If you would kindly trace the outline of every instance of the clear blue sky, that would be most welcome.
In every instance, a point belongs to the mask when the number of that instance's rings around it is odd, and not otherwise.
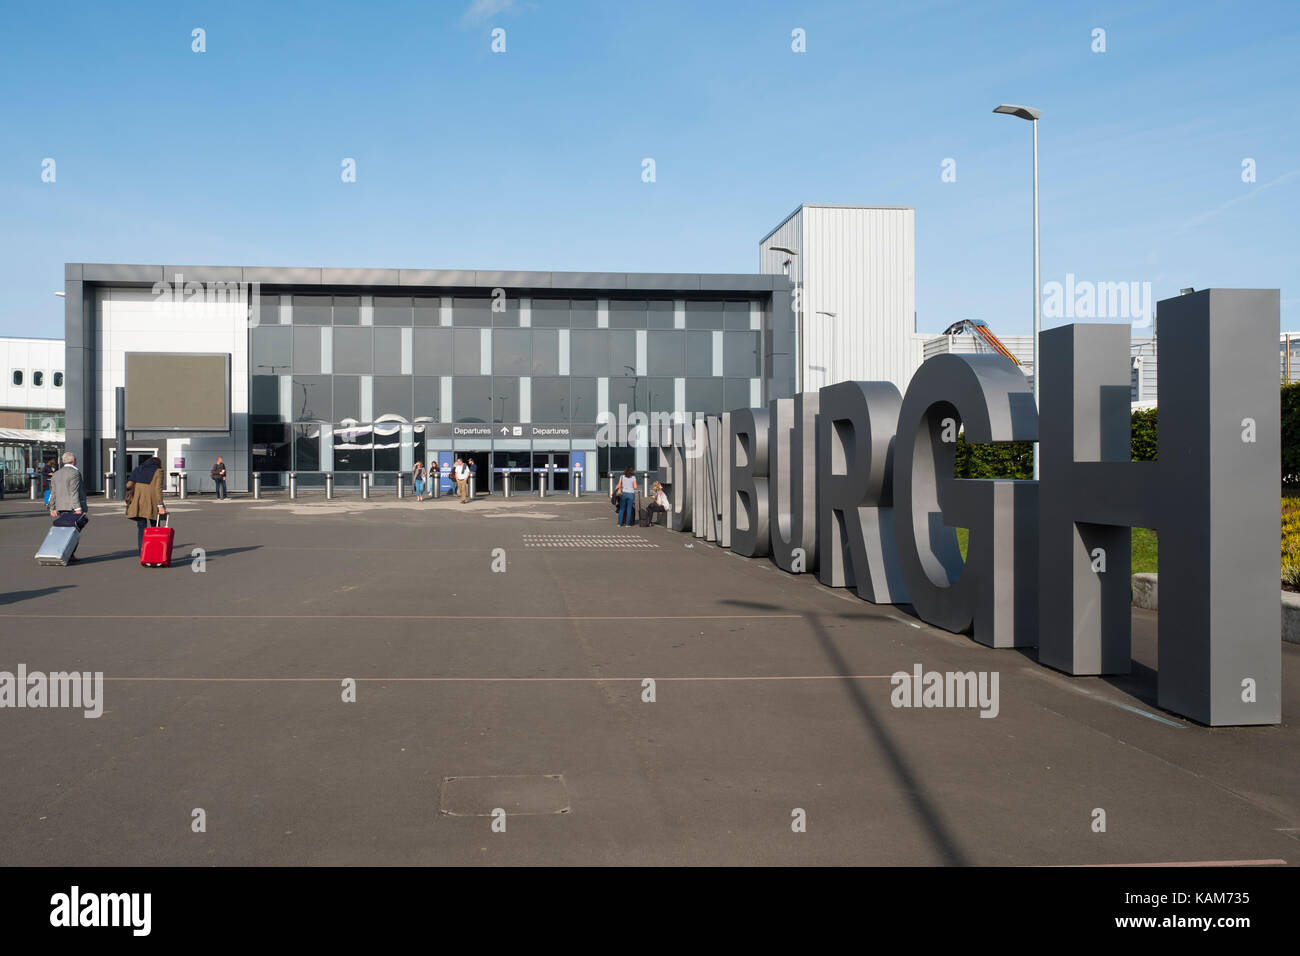
[[[586,270],[755,272],[758,239],[802,201],[915,206],[919,328],[933,332],[962,317],[985,318],[998,332],[1028,332],[1031,321],[1030,124],[989,112],[1000,101],[1040,107],[1042,280],[1149,281],[1158,300],[1185,286],[1281,287],[1284,328],[1300,328],[1300,6],[1293,2],[1226,3],[718,2],[601,2],[199,3],[7,5],[0,43],[0,289],[0,333],[61,337],[64,261]],[[342,158],[357,160],[357,183],[340,182]],[[490,52],[492,28],[506,29],[506,54]],[[641,182],[642,158],[656,159],[657,182]],[[206,29],[207,53],[191,52],[193,28]],[[806,30],[807,53],[791,52],[791,30]],[[1242,183],[1242,159],[1256,160],[1257,182]],[[56,160],[56,183],[40,181],[44,158]],[[956,182],[940,182],[944,159],[956,159]],[[1106,30],[1106,53],[1091,52],[1096,27]]]

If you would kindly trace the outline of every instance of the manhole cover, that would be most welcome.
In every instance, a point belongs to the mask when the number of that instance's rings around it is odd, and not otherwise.
[[[464,776],[444,777],[440,791],[440,813],[456,816],[490,816],[495,808],[505,809],[507,816],[567,813],[570,809],[568,792],[562,774],[538,775]]]

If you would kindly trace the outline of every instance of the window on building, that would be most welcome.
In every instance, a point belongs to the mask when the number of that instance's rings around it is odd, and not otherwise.
[[[647,325],[647,302],[643,300],[610,300],[609,305],[609,327],[615,329],[644,329]]]
[[[332,301],[330,296],[294,295],[292,299],[292,320],[294,325],[317,325],[322,326],[331,324],[331,309]]]
[[[531,323],[534,328],[569,328],[570,314],[570,299],[561,299],[532,298],[531,303]]]
[[[34,370],[32,376],[32,381],[33,387],[44,387],[44,372],[40,370]]]
[[[333,323],[337,326],[353,326],[360,325],[360,313],[361,301],[360,296],[334,296],[333,301]]]
[[[412,324],[412,299],[408,297],[375,296],[373,300],[373,325],[378,326],[408,326]]]
[[[64,373],[61,371],[56,371],[53,375],[53,386],[56,388],[62,388],[64,384]]]
[[[15,369],[12,373],[11,381],[14,386],[22,386],[24,382],[24,374],[22,370]]]

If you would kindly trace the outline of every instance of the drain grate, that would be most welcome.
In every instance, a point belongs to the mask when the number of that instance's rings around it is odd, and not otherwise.
[[[642,537],[633,535],[587,535],[565,534],[524,534],[523,539],[525,547],[546,548],[592,548],[596,549],[617,548],[659,548],[660,545]]]
[[[440,813],[453,816],[491,816],[494,809],[503,808],[507,815],[534,815],[568,813],[571,808],[563,774],[543,774],[537,775],[463,776],[444,777],[440,789]]]

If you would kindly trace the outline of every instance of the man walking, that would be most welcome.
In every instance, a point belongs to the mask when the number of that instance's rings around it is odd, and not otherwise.
[[[470,476],[470,470],[462,458],[458,457],[455,461],[454,472],[460,503],[466,503],[468,495],[468,484]]]
[[[66,451],[62,457],[63,467],[52,475],[51,481],[50,516],[57,519],[61,515],[72,514],[78,531],[84,527],[88,520],[85,486],[76,463],[75,454]],[[75,550],[69,561],[75,560]]]
[[[218,456],[215,463],[212,467],[210,474],[215,484],[217,500],[223,500],[227,498],[226,481],[226,466],[224,465],[222,457]]]

